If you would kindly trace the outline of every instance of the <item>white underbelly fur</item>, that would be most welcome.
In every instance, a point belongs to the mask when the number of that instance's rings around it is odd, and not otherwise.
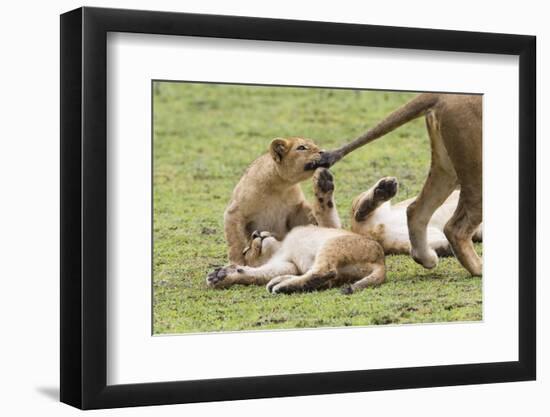
[[[275,256],[279,260],[289,261],[295,264],[298,269],[300,274],[304,273],[312,267],[316,256],[320,249],[330,238],[340,236],[346,232],[341,229],[324,228],[310,225],[296,227],[291,230],[283,241],[282,246]]]
[[[374,233],[384,248],[392,248],[410,244],[407,221],[407,216],[406,212],[409,201],[399,203],[394,206],[388,201],[375,210],[367,219],[359,224],[360,229],[355,231],[364,234]],[[429,244],[433,247],[448,244],[448,242],[443,231],[445,225],[451,217],[455,210],[458,202],[459,192],[457,189],[448,198],[434,213],[428,225],[427,234]]]

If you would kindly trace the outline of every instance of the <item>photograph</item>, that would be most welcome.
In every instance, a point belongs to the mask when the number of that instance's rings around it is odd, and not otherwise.
[[[267,403],[289,406],[270,409],[273,415],[298,410],[365,410],[414,414],[415,406],[426,417],[453,403],[455,415],[471,414],[472,403],[483,410],[535,414],[542,401],[536,346],[546,335],[538,330],[537,275],[539,175],[537,144],[538,113],[537,50],[542,23],[521,8],[500,13],[502,19],[487,19],[495,11],[477,7],[480,18],[472,19],[471,8],[459,8],[435,21],[423,12],[375,15],[341,7],[330,13],[292,3],[291,14],[261,13],[224,3],[210,9],[164,10],[142,8],[63,7],[56,36],[56,83],[34,83],[35,90],[60,85],[41,106],[59,129],[59,145],[52,156],[26,149],[9,158],[17,163],[21,154],[58,167],[59,196],[45,186],[35,187],[43,174],[29,176],[29,185],[17,188],[28,200],[15,199],[17,210],[30,213],[23,222],[11,221],[22,238],[11,245],[29,259],[28,243],[53,234],[21,233],[23,227],[41,213],[44,192],[55,197],[52,207],[59,223],[59,288],[47,284],[32,292],[59,303],[50,330],[35,313],[27,326],[15,323],[38,341],[52,335],[51,351],[36,357],[33,376],[14,368],[14,378],[38,383],[37,375],[57,381],[60,402],[82,410],[130,407],[140,413],[162,404],[172,414],[195,403],[220,402],[225,414],[232,403],[240,416],[249,405],[264,415]],[[16,127],[43,128],[42,114],[31,124],[27,104]],[[46,49],[31,46],[43,38],[32,35],[26,48],[35,62]],[[32,163],[9,169],[8,179],[27,174]],[[28,313],[16,295],[13,312]],[[45,378],[37,397],[52,391]],[[452,396],[469,392],[471,400],[458,402]],[[328,409],[321,399],[346,402]],[[530,401],[500,401],[521,395]],[[13,404],[29,403],[21,396]]]
[[[482,155],[483,95],[463,92],[427,92],[296,86],[237,84],[180,80],[151,80],[152,116],[152,335],[169,335],[218,332],[282,330],[483,321],[482,211]]]

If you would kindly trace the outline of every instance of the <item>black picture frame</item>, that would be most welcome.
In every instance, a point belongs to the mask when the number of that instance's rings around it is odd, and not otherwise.
[[[61,401],[82,409],[104,408],[290,396],[532,380],[536,377],[536,76],[536,38],[532,36],[272,19],[83,7],[61,15],[61,309]],[[106,248],[107,240],[106,42],[107,32],[123,32],[344,45],[516,55],[519,59],[519,298],[519,361],[507,362],[265,376],[107,386],[106,300],[107,296]]]

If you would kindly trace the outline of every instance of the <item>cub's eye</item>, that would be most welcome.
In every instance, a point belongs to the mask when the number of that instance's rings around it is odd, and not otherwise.
[[[300,151],[307,150],[307,147],[303,145],[301,145],[297,147],[296,150]]]

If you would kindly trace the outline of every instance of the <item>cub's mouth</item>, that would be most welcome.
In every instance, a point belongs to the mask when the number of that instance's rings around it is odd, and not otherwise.
[[[304,171],[314,170],[318,168],[329,168],[341,158],[336,152],[321,152],[319,159],[312,161],[308,162],[304,167]]]

